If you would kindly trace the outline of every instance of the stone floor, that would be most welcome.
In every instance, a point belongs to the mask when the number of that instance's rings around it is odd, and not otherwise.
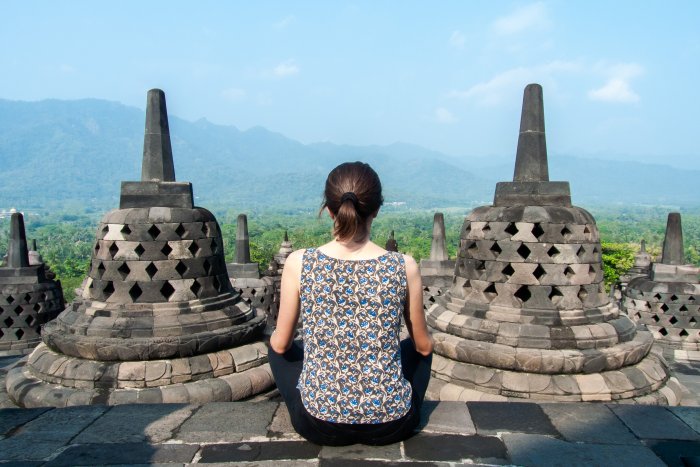
[[[186,465],[195,464],[228,465],[239,463],[264,466],[347,465],[459,465],[466,463],[481,465],[568,466],[610,465],[627,466],[700,465],[700,407],[662,407],[591,403],[559,404],[515,402],[427,402],[423,412],[424,425],[420,433],[401,443],[380,447],[355,445],[346,447],[320,447],[304,441],[293,432],[284,405],[277,401],[263,400],[201,405],[157,405],[87,406],[58,409],[14,409],[6,395],[0,394],[0,423],[0,464],[23,466],[124,465]],[[675,363],[676,376],[696,395],[700,389],[700,363]],[[0,359],[0,369],[17,359]],[[4,387],[3,374],[0,370],[0,384]],[[687,402],[697,401],[689,396]]]

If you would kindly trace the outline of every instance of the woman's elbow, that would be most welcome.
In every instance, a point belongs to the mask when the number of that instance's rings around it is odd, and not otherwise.
[[[272,338],[270,340],[270,348],[276,353],[281,355],[285,353],[291,346],[291,342],[287,343],[280,342],[281,340],[277,336],[273,334]]]
[[[421,343],[421,345],[416,345],[416,351],[421,355],[425,357],[426,357],[432,354],[434,349],[434,343],[431,337],[425,342]]]

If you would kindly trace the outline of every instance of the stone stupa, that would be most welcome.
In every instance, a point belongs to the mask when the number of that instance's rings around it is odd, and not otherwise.
[[[684,256],[681,217],[679,213],[669,213],[667,221],[666,235],[664,240],[661,261],[652,264],[649,275],[639,276],[630,280],[623,296],[622,307],[632,319],[645,325],[653,334],[657,341],[666,351],[666,355],[683,360],[688,359],[700,361],[700,268],[684,262]]]
[[[385,250],[393,252],[399,252],[399,248],[398,243],[395,238],[395,234],[394,230],[391,230],[390,234],[385,244]]]
[[[503,400],[507,398],[555,401],[624,401],[653,404],[678,404],[682,386],[671,376],[661,355],[650,352],[653,342],[651,333],[641,330],[611,302],[604,288],[599,235],[594,218],[585,210],[571,205],[568,182],[549,182],[545,136],[542,88],[535,83],[525,87],[520,130],[513,182],[497,183],[493,206],[476,207],[466,218],[461,233],[459,252],[452,285],[428,310],[427,318],[435,340],[433,374],[428,397],[445,400]]]
[[[246,214],[240,214],[237,219],[236,254],[234,262],[227,264],[227,270],[232,286],[241,295],[241,299],[267,316],[268,327],[275,327],[271,311],[274,299],[274,281],[269,277],[261,277],[258,263],[251,262],[250,251],[250,244]]]
[[[0,355],[20,355],[28,353],[41,342],[40,327],[57,317],[64,307],[64,300],[60,282],[52,280],[44,262],[31,261],[39,255],[30,256],[27,243],[23,215],[16,212],[11,215],[7,257],[6,264],[0,268]]]
[[[430,258],[420,260],[420,269],[424,293],[424,305],[427,310],[435,302],[436,297],[441,295],[452,284],[455,267],[455,261],[449,259],[446,244],[446,237],[444,219],[443,213],[434,213]]]
[[[192,184],[185,182],[176,182],[164,92],[155,89],[148,92],[141,182],[122,182],[119,208],[104,215],[98,228],[89,272],[81,295],[53,321],[44,327],[43,341],[28,358],[25,366],[9,371],[6,381],[8,393],[15,402],[24,407],[138,403],[197,403],[238,400],[267,390],[273,383],[266,357],[266,347],[260,340],[266,317],[243,301],[231,286],[227,274],[220,228],[214,216],[207,210],[193,205]]]

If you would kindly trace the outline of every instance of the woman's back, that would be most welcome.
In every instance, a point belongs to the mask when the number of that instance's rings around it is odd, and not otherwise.
[[[403,378],[398,339],[405,302],[407,282],[403,254],[386,252],[375,258],[352,260],[334,258],[317,249],[308,249],[303,253],[300,290],[305,356],[303,369],[299,382],[302,400],[309,413],[322,420],[345,423],[383,423],[402,417],[411,407],[411,385]]]

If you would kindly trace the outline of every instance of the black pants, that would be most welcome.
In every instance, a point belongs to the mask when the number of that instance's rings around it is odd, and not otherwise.
[[[309,441],[321,445],[341,446],[359,443],[373,445],[386,445],[408,438],[420,422],[420,411],[429,381],[432,355],[425,357],[416,352],[410,339],[406,339],[401,342],[401,358],[404,377],[408,380],[412,387],[413,396],[410,410],[401,418],[389,422],[376,424],[355,424],[327,422],[316,418],[308,413],[301,400],[301,395],[297,385],[302,370],[304,354],[302,344],[296,340],[288,351],[281,355],[270,349],[268,354],[270,366],[279,391],[285,401],[293,427],[302,436]]]

